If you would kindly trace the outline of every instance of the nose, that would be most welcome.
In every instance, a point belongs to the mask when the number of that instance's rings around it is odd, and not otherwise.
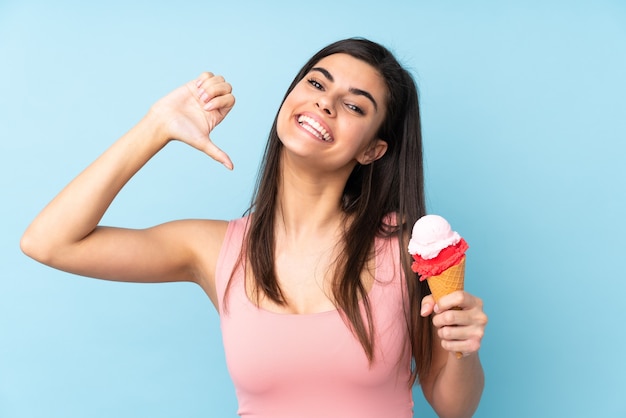
[[[332,101],[329,97],[324,95],[319,97],[318,98],[316,102],[316,107],[317,107],[325,113],[330,116],[334,116],[334,107]]]

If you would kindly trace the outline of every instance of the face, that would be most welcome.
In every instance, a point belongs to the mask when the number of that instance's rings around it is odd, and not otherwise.
[[[387,88],[383,79],[376,69],[364,62],[346,54],[335,54],[324,58],[314,65],[312,70],[299,82],[286,98],[279,112],[277,122],[277,131],[285,152],[294,157],[306,159],[309,164],[328,170],[343,169],[351,170],[357,163],[368,164],[382,156],[386,149],[386,143],[376,135],[385,117]]]

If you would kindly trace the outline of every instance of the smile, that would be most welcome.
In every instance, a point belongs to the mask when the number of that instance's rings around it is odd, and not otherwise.
[[[300,115],[297,119],[298,123],[306,130],[320,139],[326,142],[332,142],[333,138],[326,130],[324,127],[311,117],[303,115]]]

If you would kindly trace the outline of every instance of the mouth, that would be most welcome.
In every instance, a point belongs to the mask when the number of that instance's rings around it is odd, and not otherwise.
[[[333,142],[333,137],[321,124],[311,117],[304,115],[299,115],[297,118],[297,122],[306,130],[315,136],[319,139],[325,142]]]

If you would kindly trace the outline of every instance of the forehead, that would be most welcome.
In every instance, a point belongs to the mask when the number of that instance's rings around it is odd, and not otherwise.
[[[376,99],[382,100],[385,98],[387,90],[386,84],[382,76],[376,68],[366,62],[344,53],[336,53],[323,58],[314,65],[313,68],[323,68],[329,72],[335,83],[344,85],[348,88],[353,88],[365,90],[376,97]]]

